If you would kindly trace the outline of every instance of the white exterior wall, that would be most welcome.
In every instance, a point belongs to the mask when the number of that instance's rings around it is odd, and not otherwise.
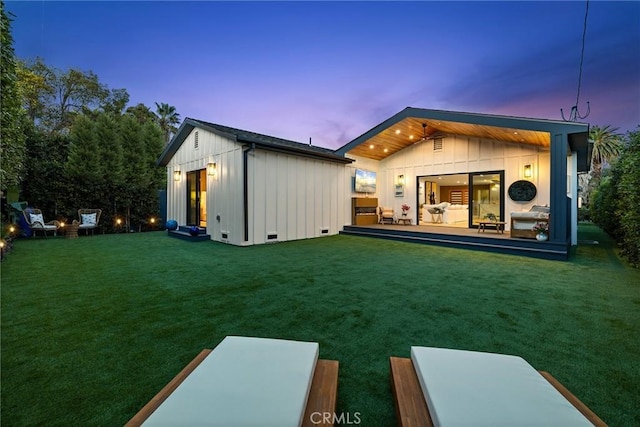
[[[186,224],[187,199],[186,188],[186,172],[205,169],[208,162],[215,162],[217,167],[216,177],[207,176],[207,232],[211,235],[212,240],[221,241],[222,232],[228,233],[228,243],[240,244],[243,238],[242,203],[242,146],[230,139],[196,127],[189,135],[167,165],[167,205],[167,219],[176,219],[181,226]],[[174,181],[173,174],[176,169],[181,171],[180,181]],[[198,149],[194,147],[195,135],[198,131]],[[216,215],[220,215],[220,221],[216,220]]]
[[[417,190],[417,176],[422,176],[504,170],[504,184],[502,190],[505,195],[504,213],[508,219],[510,212],[528,210],[534,205],[545,205],[550,203],[550,153],[534,146],[463,136],[448,136],[443,138],[443,150],[433,151],[433,141],[429,140],[408,147],[378,162],[353,156],[356,161],[352,164],[352,168],[361,168],[377,171],[377,195],[380,206],[391,206],[397,212],[401,211],[401,204],[408,204],[415,213]],[[525,164],[531,164],[533,168],[532,182],[536,185],[537,195],[530,203],[513,202],[506,193],[510,184],[518,180],[524,179],[523,172]],[[395,197],[395,184],[399,175],[405,175],[404,197]],[[507,220],[507,230],[510,224]]]
[[[350,212],[350,194],[344,190],[348,169],[342,164],[270,151],[256,149],[249,152],[249,241],[243,244],[260,244],[269,242],[295,240],[337,234],[349,220],[345,218],[344,212]],[[267,235],[276,235],[276,238],[268,239]],[[327,230],[324,235],[321,230]]]

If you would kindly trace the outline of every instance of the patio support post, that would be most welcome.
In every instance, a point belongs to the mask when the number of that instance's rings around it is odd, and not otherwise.
[[[572,225],[568,223],[567,200],[567,170],[568,136],[566,132],[561,134],[552,134],[550,153],[550,230],[549,241],[563,243],[567,242],[567,229]]]

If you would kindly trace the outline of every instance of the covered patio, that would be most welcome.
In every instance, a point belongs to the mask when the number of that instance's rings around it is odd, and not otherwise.
[[[378,206],[393,211],[396,218],[406,205],[414,226],[388,226],[366,225],[359,221],[352,221],[352,226],[345,226],[343,233],[378,236],[449,246],[470,248],[555,259],[567,259],[571,247],[577,245],[577,175],[589,167],[588,125],[543,119],[423,109],[408,107],[336,151],[355,160],[351,167],[378,177],[374,194],[362,193],[355,187],[354,198],[377,198]],[[548,209],[545,218],[549,218],[548,243],[510,237],[512,213],[522,214],[536,211],[540,207]],[[500,222],[505,229],[504,235],[488,228],[483,234],[477,230],[492,222]],[[428,224],[429,220],[445,224]]]

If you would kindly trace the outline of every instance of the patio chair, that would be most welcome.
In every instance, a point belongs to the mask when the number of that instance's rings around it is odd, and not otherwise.
[[[317,343],[275,339],[228,336],[213,350],[205,349],[193,360],[128,422],[125,426],[152,425],[267,425],[292,426],[333,425],[333,421],[324,420],[323,414],[335,412],[337,392],[338,361],[318,360],[319,347]]]
[[[88,235],[88,231],[91,230],[94,235],[94,231],[98,226],[101,213],[101,209],[78,209],[78,216],[80,220],[78,227],[78,230],[85,230],[85,234]]]
[[[487,426],[498,425],[551,425],[574,426],[607,426],[601,419],[547,372],[537,371],[522,358],[509,355],[425,347],[411,347],[411,358],[390,357],[392,392],[394,396],[398,426],[469,425]]]
[[[381,207],[379,208],[380,212],[380,223],[383,224],[387,223],[391,224],[395,223],[394,212],[393,208],[389,207]]]
[[[59,222],[55,220],[47,222],[44,221],[42,211],[39,209],[31,208],[27,208],[22,211],[25,220],[30,229],[33,231],[33,235],[35,236],[37,231],[41,231],[46,238],[47,236],[47,232],[52,232],[54,236],[57,235],[57,231],[60,226]]]

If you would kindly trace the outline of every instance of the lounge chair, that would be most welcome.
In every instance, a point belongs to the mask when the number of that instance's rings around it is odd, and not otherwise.
[[[214,426],[251,425],[304,426],[319,425],[326,426],[333,425],[333,421],[317,414],[334,413],[337,395],[338,361],[318,360],[319,345],[315,343],[272,339],[228,336],[213,350],[205,349],[191,362],[128,422],[126,426],[151,425],[210,425]]]
[[[98,227],[98,226],[101,213],[101,209],[78,209],[78,216],[80,220],[78,227],[78,230],[85,230],[85,234],[88,235],[88,231],[91,230],[93,235],[95,229]]]
[[[47,222],[44,221],[42,211],[39,209],[31,208],[27,208],[22,211],[25,220],[29,227],[33,231],[34,237],[37,231],[41,231],[46,238],[48,232],[52,232],[54,236],[57,235],[57,231],[60,226],[59,222],[55,220]]]
[[[537,371],[523,359],[517,356],[425,347],[411,347],[411,358],[390,357],[392,391],[394,396],[398,426],[448,426],[472,425],[477,426],[517,425],[607,426],[603,421],[547,372]]]

